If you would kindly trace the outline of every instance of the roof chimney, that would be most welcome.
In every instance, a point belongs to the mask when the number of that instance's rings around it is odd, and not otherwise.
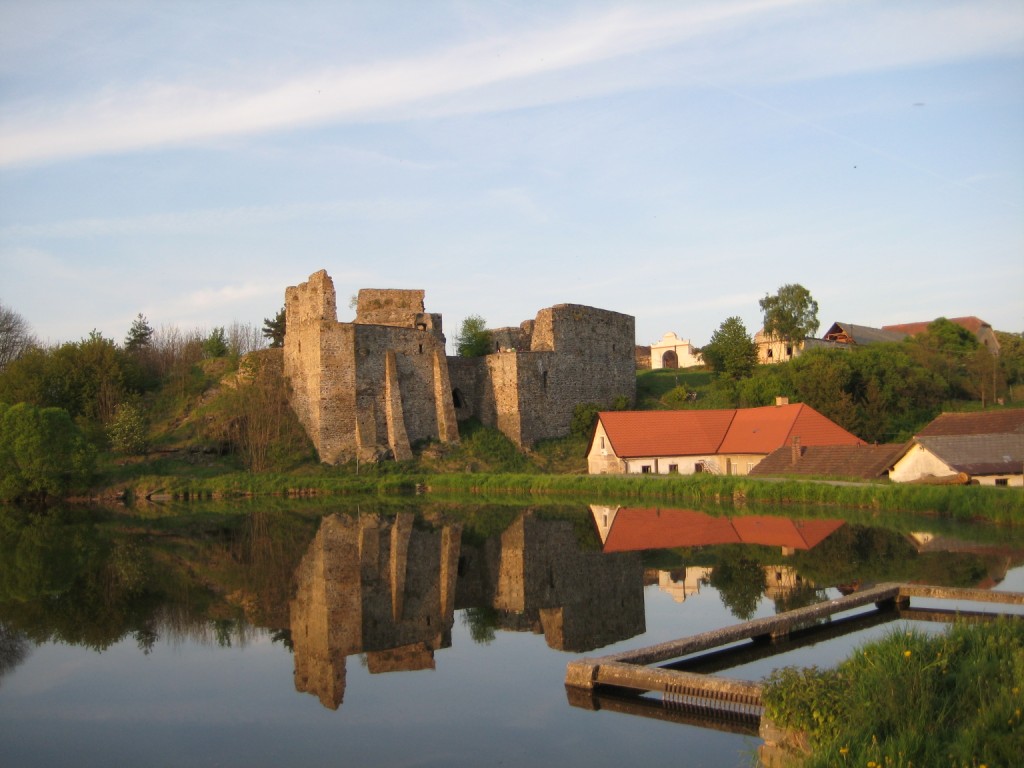
[[[788,397],[780,396],[776,396],[775,406],[784,406],[789,404]]]
[[[795,435],[792,439],[791,458],[791,462],[794,466],[797,464],[802,455],[802,449],[800,443],[800,437]]]

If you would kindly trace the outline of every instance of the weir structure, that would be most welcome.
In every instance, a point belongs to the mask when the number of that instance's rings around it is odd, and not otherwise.
[[[949,601],[1024,606],[1024,593],[897,583],[885,583],[829,601],[655,645],[596,658],[585,658],[569,662],[565,682],[569,704],[591,710],[605,709],[762,737],[761,760],[764,765],[784,765],[786,751],[800,747],[799,736],[782,730],[763,718],[762,684],[710,674],[810,644],[897,619],[944,622],[991,620],[1003,614],[993,611],[911,607],[911,598]],[[874,609],[839,618],[833,617],[868,605]],[[643,694],[661,695],[658,699]]]

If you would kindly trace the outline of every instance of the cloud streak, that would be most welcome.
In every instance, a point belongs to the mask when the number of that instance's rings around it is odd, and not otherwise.
[[[0,168],[116,152],[139,151],[325,124],[404,120],[516,108],[571,100],[655,84],[671,74],[694,83],[802,78],[891,66],[903,66],[1003,51],[1021,43],[1020,14],[1012,5],[997,4],[982,13],[967,5],[933,12],[926,6],[904,11],[880,7],[855,19],[852,30],[832,16],[822,21],[823,4],[815,0],[755,0],[737,3],[706,3],[677,10],[625,7],[532,30],[517,29],[509,33],[416,56],[354,66],[318,67],[275,83],[224,81],[215,84],[141,80],[133,86],[109,86],[70,101],[42,100],[6,105],[0,125]],[[607,76],[610,64],[615,64],[615,76]]]

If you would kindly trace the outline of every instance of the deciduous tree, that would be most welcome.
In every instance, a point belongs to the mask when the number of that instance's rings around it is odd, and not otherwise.
[[[799,284],[787,284],[780,287],[775,295],[767,295],[758,302],[764,314],[763,325],[765,336],[773,337],[791,344],[812,336],[817,332],[819,325],[818,314],[818,305],[806,288]]]
[[[492,351],[490,333],[487,329],[485,319],[479,315],[470,315],[464,319],[455,340],[458,356],[471,357],[487,355]]]
[[[11,406],[0,404],[0,499],[44,498],[48,495],[61,496],[73,487],[83,484],[91,472],[94,454],[65,410],[57,408],[40,408],[24,403]]]
[[[735,315],[726,319],[714,333],[709,343],[700,350],[704,362],[712,369],[736,380],[750,375],[757,363],[757,348],[741,319]]]
[[[9,363],[19,357],[26,351],[37,343],[30,331],[28,324],[22,316],[13,310],[0,303],[0,371],[4,370]]]

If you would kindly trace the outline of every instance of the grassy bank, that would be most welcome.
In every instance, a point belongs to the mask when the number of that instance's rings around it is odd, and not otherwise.
[[[828,670],[786,668],[771,675],[763,695],[767,717],[777,725],[806,734],[811,753],[801,765],[807,768],[822,766],[868,766],[906,768],[913,766],[1005,766],[1019,764],[1024,748],[1024,621],[1004,619],[988,624],[956,624],[945,634],[929,635],[914,631],[897,631],[878,642],[864,646],[837,668]]]
[[[357,494],[386,495],[418,492],[451,495],[573,496],[585,503],[653,504],[670,502],[682,505],[707,503],[838,506],[876,511],[925,513],[958,520],[986,520],[1002,524],[1024,524],[1024,495],[1017,490],[986,487],[921,486],[873,483],[842,485],[791,480],[772,482],[750,478],[707,475],[661,477],[474,473],[450,474],[425,474],[378,470],[358,475],[323,467],[301,473],[262,473],[230,472],[207,476],[187,475],[142,475],[123,486],[135,498],[223,498],[269,495],[334,495]]]

